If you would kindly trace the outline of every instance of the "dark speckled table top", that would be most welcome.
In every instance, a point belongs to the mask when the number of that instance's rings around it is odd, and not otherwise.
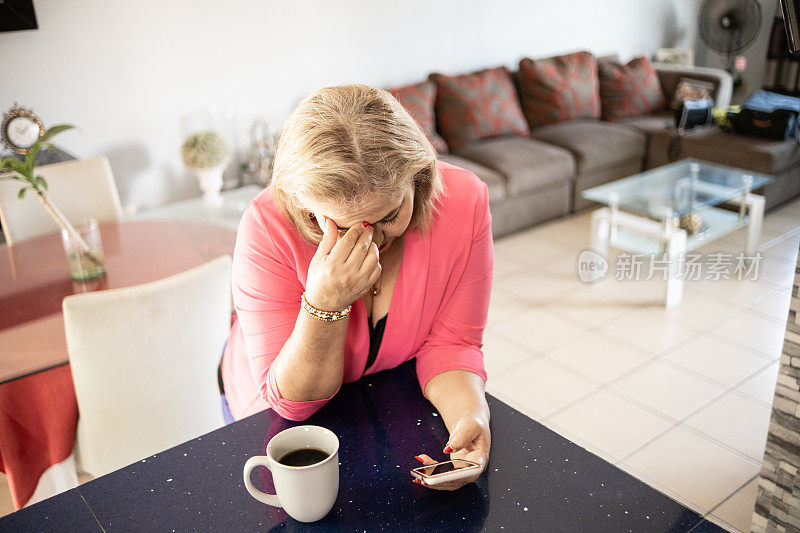
[[[248,495],[242,481],[242,468],[247,457],[263,454],[270,436],[299,423],[285,421],[270,411],[259,413],[0,519],[0,531],[208,531],[295,531],[313,529],[332,531],[572,531],[635,532],[722,531],[690,510],[490,396],[493,442],[490,464],[479,481],[455,492],[434,491],[411,483],[409,469],[415,467],[414,455],[424,452],[438,459],[448,436],[440,416],[421,394],[411,365],[406,365],[344,386],[333,400],[305,423],[321,425],[333,430],[340,439],[340,492],[333,510],[322,521],[306,525],[289,518],[283,511],[260,503]],[[261,468],[253,481],[267,492],[272,489],[269,472]]]

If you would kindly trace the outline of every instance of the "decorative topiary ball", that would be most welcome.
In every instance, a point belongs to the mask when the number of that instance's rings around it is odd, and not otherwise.
[[[228,144],[224,138],[214,131],[204,131],[190,135],[185,141],[182,146],[182,156],[184,164],[190,168],[211,168],[219,166],[225,163],[228,159],[230,152]]]
[[[680,219],[679,226],[686,231],[691,234],[695,233],[701,229],[702,225],[702,218],[700,214],[695,212],[693,212],[682,216]]]

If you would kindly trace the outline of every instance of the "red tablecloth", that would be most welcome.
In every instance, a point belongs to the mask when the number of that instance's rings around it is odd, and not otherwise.
[[[14,505],[18,509],[25,505],[32,495],[40,477],[49,467],[64,460],[72,453],[78,414],[75,392],[69,365],[62,366],[41,372],[0,385],[0,470],[6,473]]]
[[[195,267],[223,254],[232,254],[236,233],[228,228],[181,221],[125,221],[101,223],[100,227],[108,274],[100,280],[84,283],[71,283],[60,234],[49,234],[0,249],[0,469],[7,474],[15,507],[20,508],[28,502],[43,472],[51,466],[64,461],[72,452],[78,415],[76,398],[68,360],[61,305],[64,297],[75,293],[124,287],[154,281]]]

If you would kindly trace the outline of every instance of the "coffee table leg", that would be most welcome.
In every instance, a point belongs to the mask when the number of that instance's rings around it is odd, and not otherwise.
[[[668,275],[666,288],[665,307],[669,309],[679,305],[682,299],[683,285],[683,264],[686,252],[686,241],[687,235],[685,231],[681,230],[671,232],[668,236],[666,242],[666,250],[665,257],[668,262]]]
[[[591,241],[591,246],[593,250],[605,257],[607,256],[610,236],[610,213],[608,208],[602,208],[593,212],[591,226],[592,226]]]
[[[764,200],[763,196],[759,195],[748,194],[746,200],[749,213],[748,230],[745,252],[748,257],[753,257],[756,253],[760,237],[763,218],[764,206]]]

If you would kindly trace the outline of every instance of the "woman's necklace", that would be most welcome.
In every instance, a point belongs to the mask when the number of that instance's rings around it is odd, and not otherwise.
[[[375,283],[372,287],[372,293],[373,297],[381,294],[381,285],[382,271]]]
[[[386,249],[383,253],[384,257],[384,261],[388,260],[391,261],[390,256],[395,254],[393,252],[402,248],[402,243],[400,246],[395,242]],[[381,289],[383,269],[381,273],[376,281],[373,285],[371,290],[373,297],[381,295]],[[402,242],[403,238],[398,239]]]
[[[372,293],[373,297],[381,295],[381,285],[383,270],[382,270],[378,278],[372,287]],[[387,252],[391,249],[396,247],[391,246],[384,251],[384,259],[388,255]]]

